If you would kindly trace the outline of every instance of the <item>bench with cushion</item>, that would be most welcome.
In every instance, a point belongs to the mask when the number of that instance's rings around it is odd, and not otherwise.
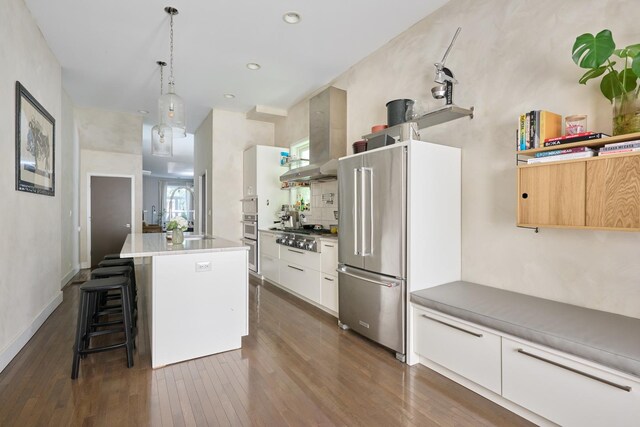
[[[621,425],[640,425],[640,319],[576,306],[463,281],[458,281],[411,293],[413,350],[424,364],[501,404],[540,424],[547,420],[564,425],[597,425],[615,420]],[[529,413],[544,419],[528,417]]]

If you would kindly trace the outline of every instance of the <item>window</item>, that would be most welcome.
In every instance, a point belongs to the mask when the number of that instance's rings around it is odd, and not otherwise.
[[[193,182],[165,182],[161,185],[162,207],[163,211],[162,220],[163,226],[174,217],[181,216],[185,218],[189,223],[189,227],[192,228],[194,219],[194,197]]]

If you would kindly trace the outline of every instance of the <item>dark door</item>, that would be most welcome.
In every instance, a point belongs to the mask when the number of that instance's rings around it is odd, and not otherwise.
[[[91,181],[91,216],[90,220],[91,244],[91,267],[97,266],[106,254],[120,252],[127,236],[131,231],[132,208],[131,193],[131,178],[117,177],[108,177],[92,176]]]

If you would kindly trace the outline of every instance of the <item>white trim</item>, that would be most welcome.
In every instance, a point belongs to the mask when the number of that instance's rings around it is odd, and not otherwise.
[[[87,228],[86,232],[87,234],[86,257],[87,261],[81,264],[82,268],[91,268],[91,181],[92,177],[110,177],[129,178],[131,181],[131,226],[130,233],[135,235],[136,231],[135,213],[136,209],[135,198],[135,175],[102,173],[98,172],[87,172],[87,199],[86,220]]]
[[[29,326],[10,343],[0,352],[0,371],[1,373],[12,360],[35,334],[42,325],[51,314],[63,301],[63,292],[58,292],[57,294],[32,322]]]
[[[61,288],[65,286],[79,271],[79,269],[77,268],[72,268],[72,270],[64,276],[61,280]]]

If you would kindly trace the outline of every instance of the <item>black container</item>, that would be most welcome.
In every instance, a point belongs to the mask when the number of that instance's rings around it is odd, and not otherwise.
[[[390,101],[386,104],[387,110],[387,123],[389,127],[391,127],[406,122],[406,114],[408,109],[413,107],[414,100],[408,99],[398,99]]]

